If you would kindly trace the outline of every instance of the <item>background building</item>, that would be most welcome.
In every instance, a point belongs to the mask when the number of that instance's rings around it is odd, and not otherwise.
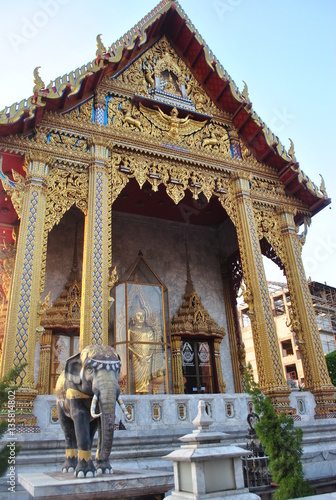
[[[304,372],[299,347],[296,336],[291,327],[291,302],[288,288],[286,283],[272,282],[268,282],[268,286],[278,338],[282,362],[284,370],[284,374],[291,387],[298,388],[304,385]],[[308,284],[312,299],[322,345],[324,354],[328,354],[336,349],[336,288],[316,282],[309,281]],[[250,318],[247,305],[243,302],[238,309],[239,322],[246,353],[246,362],[251,364],[256,382],[258,379],[256,362]]]

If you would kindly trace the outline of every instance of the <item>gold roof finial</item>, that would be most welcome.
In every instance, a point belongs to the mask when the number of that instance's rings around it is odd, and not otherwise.
[[[319,189],[322,194],[327,198],[328,196],[326,190],[325,182],[323,176],[320,174],[319,174],[321,178],[320,188]]]
[[[106,48],[102,42],[101,38],[101,34],[98,34],[96,38],[97,44],[97,46],[96,57],[100,56],[107,52]]]
[[[292,159],[295,163],[297,161],[296,158],[294,149],[294,145],[293,141],[289,138],[290,144],[290,148],[288,152],[288,154]]]
[[[241,95],[242,95],[247,102],[250,103],[250,100],[248,92],[248,87],[245,81],[243,81],[244,85],[244,87]]]
[[[40,90],[45,88],[45,84],[38,73],[38,71],[40,68],[40,66],[35,68],[33,73],[34,75],[34,82],[33,93],[40,91]]]

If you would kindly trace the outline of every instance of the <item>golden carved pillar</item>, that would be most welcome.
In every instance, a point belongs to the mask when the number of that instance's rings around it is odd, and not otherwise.
[[[307,282],[301,256],[301,245],[296,230],[293,211],[283,209],[280,214],[280,221],[283,244],[285,272],[291,299],[292,311],[292,327],[296,335],[303,364],[305,379],[305,388],[313,393],[316,404],[315,413],[317,417],[322,417],[329,413],[336,413],[335,388],[331,382],[326,364],[311,296]]]
[[[245,286],[244,298],[249,306],[249,313],[251,320],[253,338],[256,355],[259,383],[261,390],[272,398],[273,404],[277,410],[293,412],[289,405],[289,396],[290,390],[285,380],[281,360],[277,335],[267,284],[257,230],[250,193],[250,183],[248,177],[244,175],[234,174],[232,182],[236,209],[236,228],[243,273],[243,278]]]
[[[111,234],[111,211],[109,179],[107,162],[109,153],[108,145],[94,137],[91,143],[92,164],[89,168],[89,180],[88,211],[85,220],[82,286],[81,303],[80,338],[80,350],[90,344],[108,344],[108,325],[109,271],[111,259],[111,246],[110,242]]]
[[[215,338],[214,341],[214,355],[215,361],[216,373],[218,384],[219,393],[225,393],[226,391],[226,384],[223,378],[221,363],[220,347],[222,340],[222,338]]]
[[[47,181],[49,173],[49,167],[41,157],[35,157],[31,156],[28,161],[26,178],[23,186],[21,220],[13,277],[11,296],[7,317],[4,344],[4,354],[2,358],[1,373],[5,374],[14,366],[27,362],[27,366],[22,375],[22,389],[23,397],[28,398],[27,394],[36,395],[34,378],[35,347],[37,338],[36,330],[39,323],[38,312],[40,303],[42,263],[43,257],[43,241],[45,218]],[[20,195],[15,191],[11,197]]]
[[[40,357],[39,378],[37,387],[39,394],[49,394],[50,376],[50,368],[51,352],[52,330],[45,330],[40,338]]]
[[[181,345],[181,336],[175,335],[171,337],[172,364],[173,380],[173,388],[174,394],[184,394],[183,372],[182,368]]]
[[[236,393],[242,393],[242,376],[240,362],[238,352],[237,335],[236,326],[234,318],[234,314],[231,291],[230,282],[230,276],[228,267],[226,262],[222,262],[221,265],[222,278],[224,298],[224,302],[226,314],[231,354],[232,367],[234,380],[235,390]]]

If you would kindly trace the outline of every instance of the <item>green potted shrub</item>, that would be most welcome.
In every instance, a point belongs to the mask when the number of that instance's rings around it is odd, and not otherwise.
[[[336,386],[336,350],[335,350],[330,353],[328,353],[325,357],[327,366],[332,384],[335,386]]]
[[[250,365],[246,372],[246,390],[252,397],[252,401],[254,405],[255,411],[260,416],[260,421],[256,423],[255,428],[256,433],[262,444],[269,459],[269,468],[273,481],[277,487],[274,496],[274,500],[283,500],[290,499],[312,495],[313,493],[309,483],[304,477],[301,459],[302,455],[302,429],[294,427],[294,422],[293,418],[283,413],[277,414],[274,409],[270,398],[265,396],[260,390],[253,377]]]

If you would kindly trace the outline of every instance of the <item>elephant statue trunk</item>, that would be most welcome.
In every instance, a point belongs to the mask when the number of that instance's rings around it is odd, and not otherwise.
[[[113,442],[115,413],[116,401],[119,395],[119,388],[118,383],[114,376],[113,371],[107,371],[106,369],[102,369],[97,372],[93,385],[93,390],[95,397],[97,395],[100,412],[100,417],[98,421],[98,444],[96,456],[96,466],[100,469],[101,462],[104,464],[109,458]]]
[[[112,468],[109,459],[113,441],[116,400],[120,400],[120,389],[118,384],[121,364],[119,356],[111,346],[89,345],[81,353],[71,357],[66,362],[65,370],[59,377],[56,388],[57,400],[57,408],[60,422],[65,436],[66,450],[66,459],[62,468],[63,472],[74,471],[77,477],[91,477],[98,473],[112,473]],[[92,441],[98,428],[98,444],[95,463],[94,465],[91,456]],[[128,419],[127,411],[121,401],[125,415]]]

